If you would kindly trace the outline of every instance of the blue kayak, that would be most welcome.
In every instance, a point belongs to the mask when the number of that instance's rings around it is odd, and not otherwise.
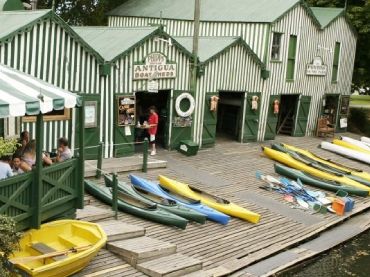
[[[182,205],[195,210],[207,216],[207,219],[226,225],[230,218],[229,216],[200,203],[200,201],[196,201],[192,199],[186,198],[183,196],[173,194],[169,191],[163,188],[158,184],[149,181],[143,178],[130,174],[129,176],[132,184],[137,187],[162,197],[171,199]]]

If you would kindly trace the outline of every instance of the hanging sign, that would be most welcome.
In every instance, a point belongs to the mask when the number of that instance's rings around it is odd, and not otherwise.
[[[326,76],[327,74],[327,65],[324,65],[321,57],[318,56],[314,58],[311,64],[307,64],[306,69],[306,75],[317,76]]]
[[[159,85],[158,81],[154,80],[150,80],[152,81],[148,81],[147,87],[147,91],[151,93],[158,93],[159,87]]]
[[[133,80],[144,80],[161,79],[176,78],[177,68],[177,64],[173,63],[168,63],[166,56],[161,53],[150,53],[145,59],[144,64],[134,64],[133,69]]]

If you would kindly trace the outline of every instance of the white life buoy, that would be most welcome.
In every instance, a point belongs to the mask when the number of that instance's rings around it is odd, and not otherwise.
[[[181,117],[187,117],[191,115],[194,111],[195,107],[195,100],[193,96],[189,93],[182,93],[182,94],[178,96],[175,103],[175,107],[177,114]],[[187,99],[190,103],[189,109],[186,111],[182,111],[180,107],[180,104],[182,100]]]

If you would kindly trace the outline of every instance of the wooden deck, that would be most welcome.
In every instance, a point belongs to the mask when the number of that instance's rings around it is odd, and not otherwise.
[[[224,141],[217,144],[214,148],[200,151],[198,155],[193,157],[186,157],[176,152],[169,152],[163,151],[158,158],[169,161],[166,169],[152,169],[146,174],[135,172],[135,174],[154,180],[159,173],[188,183],[228,199],[244,207],[262,214],[260,224],[252,224],[233,217],[227,227],[209,221],[204,225],[190,223],[185,231],[144,220],[119,212],[119,219],[131,224],[145,227],[147,236],[176,244],[179,253],[201,260],[203,264],[203,270],[210,270],[215,268],[219,271],[233,273],[239,276],[242,269],[253,263],[273,254],[284,250],[316,236],[321,232],[343,222],[346,218],[362,211],[370,207],[370,198],[353,197],[356,201],[354,210],[342,217],[331,214],[322,215],[296,209],[291,209],[279,194],[259,189],[261,182],[254,177],[257,170],[269,174],[274,174],[273,161],[261,155],[261,146],[271,144],[266,142],[262,143],[241,144],[236,142]],[[103,250],[84,271],[76,276],[143,276],[143,274],[130,267],[123,267],[124,262],[113,254]],[[281,136],[275,141],[283,142],[308,149],[318,154],[370,172],[369,166],[347,159],[317,148],[321,139],[309,137],[299,138]],[[90,203],[96,206],[110,208],[90,196]],[[127,173],[119,176],[119,180],[127,180]],[[113,270],[118,263],[121,267]],[[94,272],[99,275],[90,275]],[[109,272],[103,272],[106,268]],[[356,137],[351,134],[345,134]]]

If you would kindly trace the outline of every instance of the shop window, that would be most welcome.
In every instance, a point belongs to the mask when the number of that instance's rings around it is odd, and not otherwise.
[[[288,52],[287,67],[286,80],[294,80],[295,70],[296,49],[297,47],[297,36],[293,35],[290,35],[289,40],[289,47]]]
[[[337,41],[335,45],[334,56],[333,62],[332,77],[332,82],[337,82],[338,76],[339,63],[340,53],[340,43],[338,42]]]
[[[282,34],[280,33],[273,33],[272,47],[271,50],[271,60],[274,61],[279,61],[280,59],[281,46]]]
[[[44,114],[43,121],[52,121],[69,120],[71,115],[70,110],[71,109],[65,109],[61,110],[54,110],[48,113]],[[22,122],[36,122],[36,116],[25,116],[22,118]]]

